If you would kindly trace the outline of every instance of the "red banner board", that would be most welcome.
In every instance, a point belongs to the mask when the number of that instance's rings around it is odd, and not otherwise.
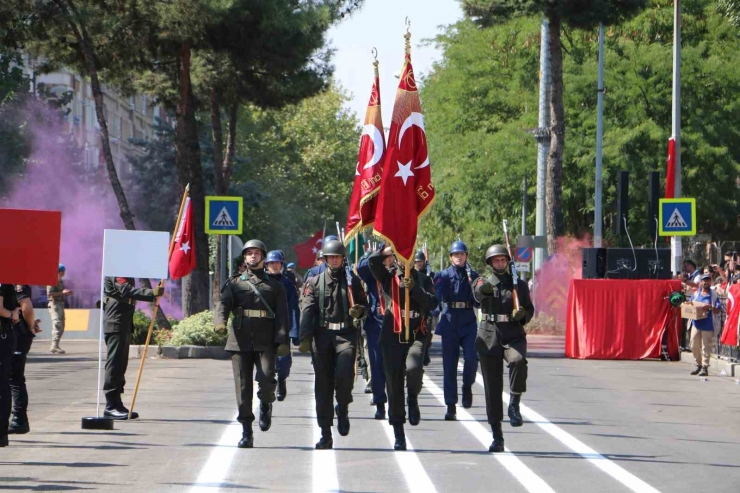
[[[60,252],[61,230],[61,212],[12,209],[0,209],[0,283],[38,285],[43,286],[56,284],[57,280]]]

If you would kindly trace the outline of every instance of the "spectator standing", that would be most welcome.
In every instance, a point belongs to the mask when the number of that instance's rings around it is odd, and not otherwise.
[[[691,301],[703,303],[709,308],[710,312],[707,317],[701,320],[693,320],[690,322],[691,328],[691,334],[690,345],[695,361],[695,369],[691,371],[691,375],[707,376],[709,363],[714,340],[714,321],[712,315],[717,314],[721,311],[721,305],[719,297],[711,284],[712,280],[710,273],[701,275],[701,284],[699,289],[691,296]]]
[[[53,354],[65,354],[65,351],[61,348],[59,344],[65,328],[65,299],[73,294],[73,290],[65,289],[63,279],[66,273],[66,269],[63,264],[59,264],[58,271],[58,283],[54,286],[47,286],[48,307],[52,324],[52,341],[50,351]]]

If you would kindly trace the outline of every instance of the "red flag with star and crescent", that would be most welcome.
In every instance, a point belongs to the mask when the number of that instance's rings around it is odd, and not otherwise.
[[[396,97],[379,193],[374,227],[375,233],[392,245],[397,256],[407,264],[413,257],[417,235],[418,219],[428,211],[435,198],[435,192],[431,179],[431,173],[427,142],[421,105],[413,72],[410,55],[407,51]]]
[[[191,199],[187,197],[181,219],[175,237],[174,245],[169,262],[169,266],[170,276],[172,280],[179,279],[187,275],[194,269],[196,264],[194,244],[193,225]]]
[[[374,224],[377,202],[377,195],[379,191],[383,167],[383,160],[386,148],[382,122],[379,82],[378,65],[376,60],[375,65],[375,77],[361,135],[354,185],[349,205],[347,224],[345,230],[345,244],[349,245],[352,239],[363,229]]]
[[[313,237],[300,244],[293,246],[293,248],[298,258],[298,267],[303,269],[313,267],[315,262],[317,253],[322,247],[324,234],[324,230],[320,229]]]
[[[731,346],[737,346],[739,337],[738,332],[740,325],[740,284],[733,284],[728,291],[727,315],[720,341],[723,344]]]

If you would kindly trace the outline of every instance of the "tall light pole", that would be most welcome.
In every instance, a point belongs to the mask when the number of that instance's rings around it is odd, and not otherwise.
[[[681,47],[681,9],[680,0],[674,0],[674,36],[673,69],[672,108],[672,137],[675,142],[675,177],[674,198],[681,198],[681,163],[680,140],[680,85],[681,65],[680,61]],[[681,236],[672,236],[671,243],[672,269],[674,273],[679,273],[681,270],[682,253]]]
[[[604,26],[601,22],[599,29],[598,70],[597,99],[596,164],[595,176],[594,231],[594,247],[599,248],[602,246],[603,231],[602,196],[602,176],[603,122],[604,71]]]
[[[545,204],[546,188],[546,163],[550,145],[549,124],[549,97],[550,75],[549,38],[549,22],[543,17],[541,29],[540,64],[539,105],[538,127],[534,133],[538,148],[536,196],[536,216],[535,235],[540,236],[546,236]],[[534,269],[539,269],[545,257],[545,248],[535,248]]]

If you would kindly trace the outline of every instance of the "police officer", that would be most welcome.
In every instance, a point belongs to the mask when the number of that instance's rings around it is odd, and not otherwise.
[[[282,283],[285,289],[288,306],[289,330],[289,335],[294,345],[298,346],[298,324],[300,309],[299,311],[298,292],[294,283],[283,271],[284,260],[284,256],[283,252],[275,250],[267,253],[265,265],[269,274]],[[278,381],[276,396],[278,401],[283,401],[287,394],[287,388],[286,381],[290,373],[292,365],[292,356],[289,351],[286,356],[278,356],[276,366]]]
[[[252,422],[255,418],[252,411],[253,383],[255,372],[259,388],[257,395],[260,401],[259,427],[265,432],[271,427],[272,405],[275,399],[276,382],[275,378],[276,356],[287,356],[290,350],[289,341],[289,320],[287,298],[284,285],[265,271],[264,266],[267,251],[263,242],[253,239],[246,243],[242,252],[247,268],[241,276],[232,277],[224,287],[214,313],[215,332],[226,333],[229,314],[233,314],[232,325],[228,330],[228,337],[225,349],[232,354],[232,368],[236,386],[236,397],[238,408],[237,421],[241,423],[243,430],[242,437],[237,446],[241,448],[253,448]]]
[[[484,383],[488,421],[491,426],[493,434],[493,443],[489,448],[489,452],[504,452],[504,442],[501,423],[503,417],[502,393],[503,389],[503,361],[508,362],[511,397],[508,412],[510,423],[513,427],[522,426],[523,422],[520,412],[519,405],[522,393],[526,391],[527,369],[526,351],[527,345],[524,325],[529,322],[534,314],[534,309],[526,282],[513,278],[511,272],[511,261],[507,249],[501,245],[493,245],[486,251],[486,262],[494,271],[488,279],[478,278],[474,285],[475,296],[480,303],[483,314],[475,344],[480,359]],[[515,308],[514,293],[518,298],[518,307]]]
[[[58,283],[54,286],[47,286],[48,309],[52,323],[52,341],[50,351],[53,354],[65,354],[65,351],[59,346],[60,340],[64,332],[65,326],[65,298],[73,294],[73,290],[65,289],[63,279],[66,273],[66,268],[63,264],[59,264],[58,269]]]
[[[384,296],[386,310],[380,339],[389,403],[389,423],[393,426],[395,438],[394,450],[406,450],[404,424],[406,420],[406,409],[404,403],[404,374],[406,378],[408,393],[407,399],[409,422],[412,426],[418,425],[421,419],[418,401],[418,395],[421,389],[423,374],[423,349],[426,338],[425,319],[429,312],[437,303],[431,282],[412,268],[410,273],[404,275],[404,267],[398,264],[391,248],[381,244],[381,249],[370,255],[369,266],[374,277],[380,283]],[[410,308],[408,338],[405,329],[405,311],[406,288],[410,289]]]
[[[426,319],[427,333],[427,338],[425,341],[424,349],[423,364],[425,367],[429,365],[431,361],[429,352],[432,344],[433,336],[433,332],[436,327],[436,318],[438,317],[439,311],[436,307],[429,314]],[[431,282],[434,278],[435,274],[429,267],[424,251],[419,250],[415,253],[414,262],[414,267],[419,273],[429,278]]]
[[[16,349],[13,354],[11,363],[9,380],[13,403],[12,408],[12,414],[7,434],[24,434],[30,432],[30,427],[27,414],[28,396],[25,379],[25,370],[27,355],[31,347],[34,338],[41,330],[36,319],[31,298],[32,294],[30,285],[15,285],[16,297],[21,309],[21,316],[18,323],[14,326],[17,340]]]
[[[451,421],[456,419],[456,405],[458,401],[457,388],[457,376],[460,347],[462,347],[464,360],[462,398],[463,407],[467,409],[472,406],[472,385],[474,384],[478,367],[478,360],[475,348],[475,338],[477,321],[474,309],[476,305],[471,284],[479,275],[470,268],[467,262],[468,250],[463,241],[455,241],[451,246],[449,253],[451,264],[449,268],[437,273],[434,279],[435,294],[442,304],[442,310],[435,333],[442,338],[444,398],[447,409],[445,420]]]
[[[360,321],[367,313],[367,300],[359,278],[345,268],[345,247],[339,240],[325,242],[323,250],[326,260],[327,268],[324,272],[306,281],[301,312],[300,329],[300,350],[304,353],[311,351],[315,377],[314,390],[315,394],[317,422],[321,430],[321,437],[315,449],[331,449],[333,445],[331,428],[335,411],[337,416],[337,428],[341,436],[346,436],[350,430],[348,407],[353,400],[354,368],[356,357],[356,346]],[[337,405],[332,407],[335,392]]]
[[[369,266],[369,252],[357,264],[356,271],[359,277],[365,283],[369,299],[370,312],[364,322],[363,328],[365,335],[371,378],[369,383],[371,387],[372,401],[376,407],[375,419],[382,420],[386,419],[386,410],[387,396],[385,388],[386,382],[383,366],[383,358],[379,340],[386,309],[382,288],[377,280],[373,276]]]
[[[121,277],[106,277],[104,282],[103,317],[104,335],[107,348],[107,356],[105,370],[105,377],[103,389],[106,397],[106,407],[103,415],[118,420],[124,420],[128,419],[129,410],[125,407],[121,399],[125,384],[125,373],[127,369],[129,358],[129,350],[133,329],[133,319],[137,301],[144,301],[151,302],[164,293],[164,287],[158,286],[152,289],[136,288],[134,279]],[[138,413],[132,412],[131,419],[138,419]]]
[[[8,428],[11,411],[11,394],[9,380],[9,375],[12,356],[15,350],[16,338],[12,325],[19,321],[21,309],[18,304],[16,296],[15,286],[11,284],[0,284],[0,447],[8,446]]]

